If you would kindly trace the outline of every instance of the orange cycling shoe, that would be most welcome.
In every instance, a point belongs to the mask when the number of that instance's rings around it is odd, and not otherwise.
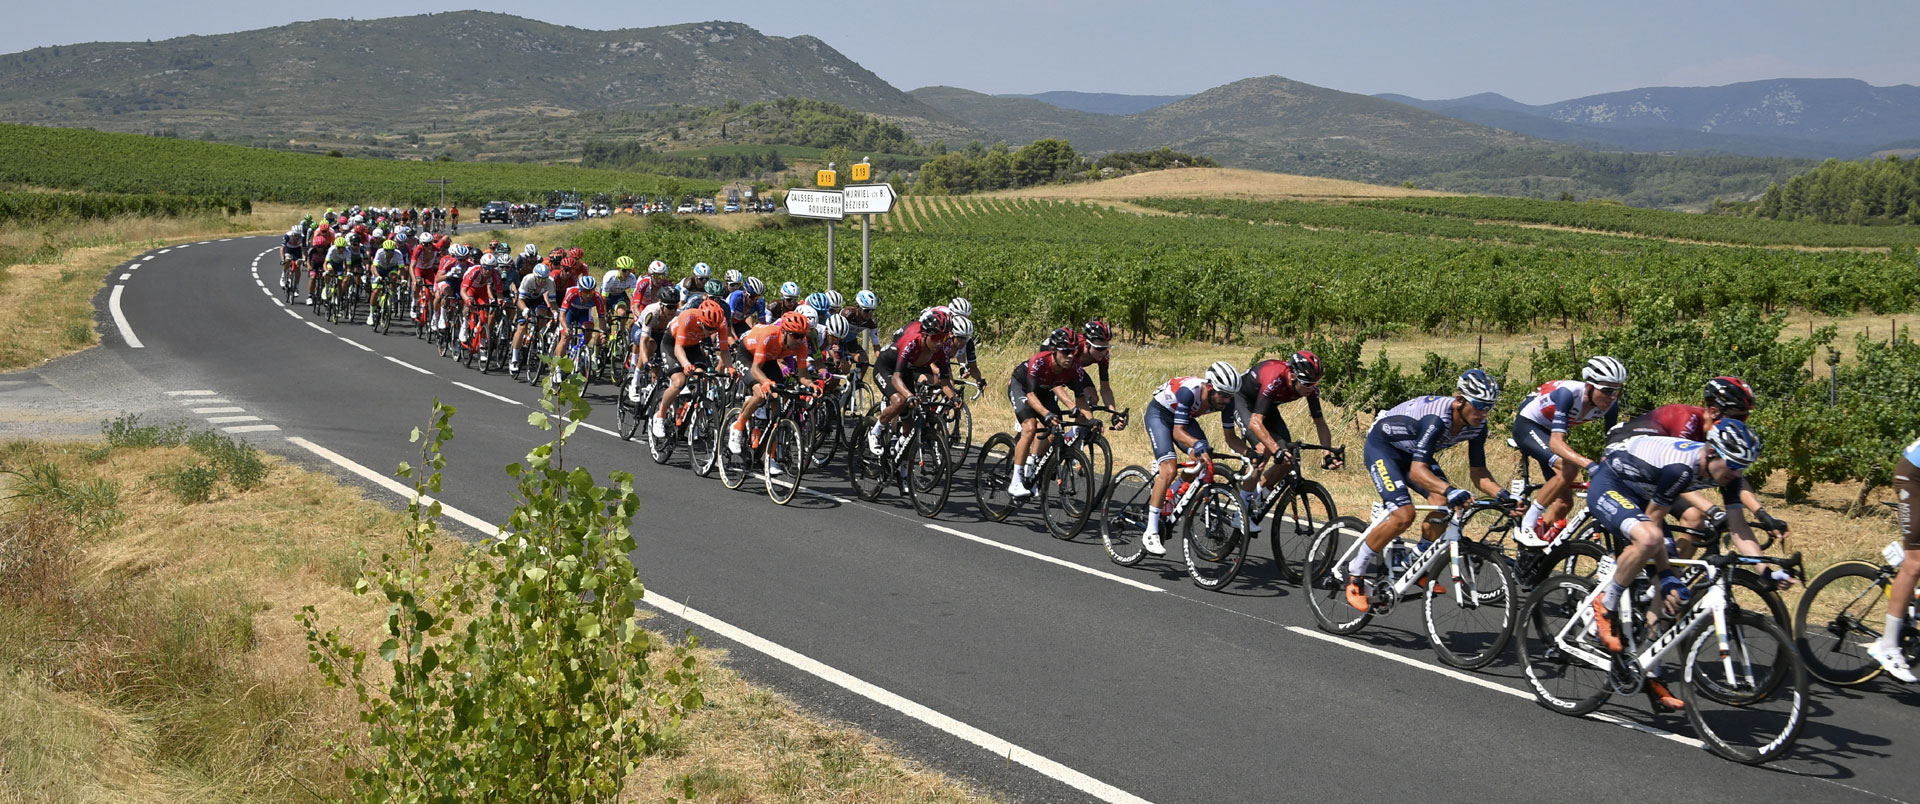
[[[1345,597],[1350,606],[1363,613],[1370,611],[1370,602],[1367,594],[1359,578],[1351,578],[1345,589]]]
[[[1593,603],[1593,610],[1597,631],[1602,644],[1611,652],[1618,653],[1624,650],[1624,644],[1618,632],[1614,619],[1613,614],[1606,606],[1603,598],[1596,598]]]

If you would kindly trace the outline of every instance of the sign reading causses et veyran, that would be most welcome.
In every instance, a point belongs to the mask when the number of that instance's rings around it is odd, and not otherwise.
[[[785,199],[788,214],[795,217],[842,220],[844,216],[843,194],[839,191],[793,189],[788,191]]]

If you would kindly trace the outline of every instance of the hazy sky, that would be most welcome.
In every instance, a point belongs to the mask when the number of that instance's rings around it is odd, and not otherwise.
[[[1345,2],[1139,2],[1135,0],[966,0],[946,3],[814,1],[493,3],[425,1],[384,6],[400,13],[482,8],[598,30],[722,19],[740,21],[775,36],[815,35],[902,90],[940,83],[991,93],[1072,90],[1183,95],[1251,76],[1274,74],[1340,90],[1363,93],[1395,92],[1432,99],[1492,91],[1532,104],[1649,85],[1709,85],[1778,77],[1849,77],[1879,85],[1920,84],[1920,0],[1704,0],[1618,0],[1576,3],[1547,0],[1349,0]],[[316,18],[327,4],[237,0],[200,0],[181,4],[108,0],[30,3],[13,0],[0,39],[0,53],[77,42],[142,40],[249,30]]]

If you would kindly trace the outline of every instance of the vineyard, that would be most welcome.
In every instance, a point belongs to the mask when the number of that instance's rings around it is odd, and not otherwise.
[[[54,219],[96,220],[127,215],[169,217],[203,214],[236,214],[252,212],[250,200],[208,196],[187,196],[152,194],[0,192],[0,223],[28,220],[39,222]]]
[[[1395,199],[1360,202],[1367,207],[1470,219],[1522,222],[1695,241],[1752,245],[1791,245],[1825,247],[1881,247],[1920,244],[1920,231],[1913,227],[1877,226],[1873,227],[1682,213],[1594,202],[1574,203],[1531,199],[1457,196],[1453,197]]]
[[[332,157],[156,137],[0,124],[0,184],[19,184],[102,193],[155,194],[203,196],[316,205],[368,202],[420,205],[439,203],[441,191],[426,180],[446,178],[448,202],[473,206],[493,199],[536,201],[552,190],[577,190],[584,194],[607,192],[712,192],[717,183],[617,171],[561,166],[502,163],[435,162]]]

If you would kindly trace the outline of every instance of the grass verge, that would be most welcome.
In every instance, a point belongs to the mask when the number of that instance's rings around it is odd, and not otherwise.
[[[330,743],[358,728],[352,692],[327,688],[308,665],[306,643],[293,615],[306,604],[369,645],[387,614],[378,596],[354,597],[363,550],[380,551],[406,523],[400,512],[328,477],[266,455],[256,470],[241,445],[122,419],[110,428],[107,443],[0,442],[0,719],[0,801],[270,802],[335,800],[347,790]],[[690,783],[699,801],[982,801],[978,794],[888,753],[885,746],[854,730],[814,719],[774,693],[749,685],[723,666],[724,651],[700,649],[708,705],[687,722],[674,745],[642,766],[626,788],[636,800],[681,796]],[[220,479],[208,490],[183,495],[170,478],[190,467],[210,467]]]

